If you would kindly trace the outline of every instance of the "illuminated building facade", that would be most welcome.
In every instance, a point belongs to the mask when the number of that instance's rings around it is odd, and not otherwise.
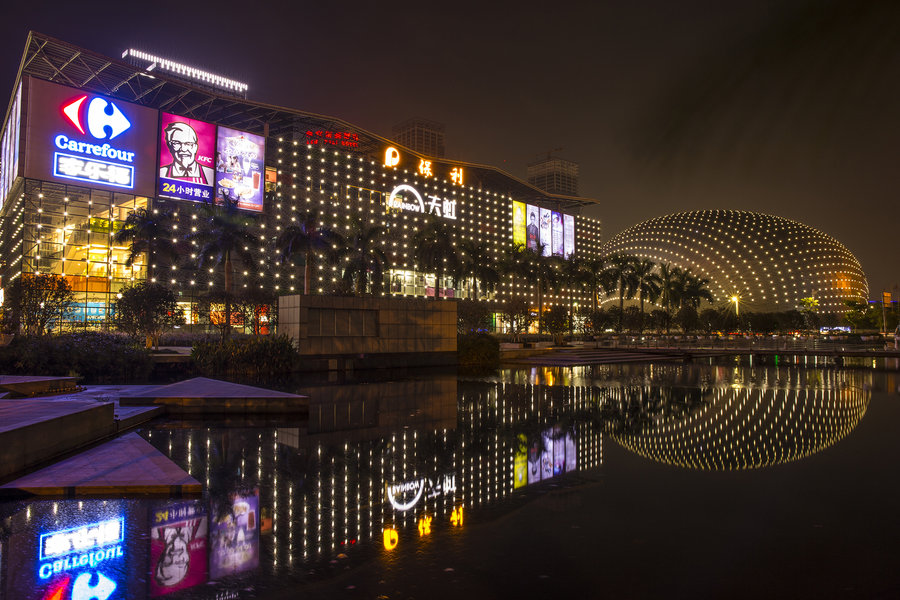
[[[573,196],[577,196],[578,190],[579,163],[555,157],[550,156],[546,158],[527,165],[527,182],[549,193]]]
[[[845,300],[865,302],[868,296],[867,280],[859,262],[847,248],[833,237],[801,223],[772,215],[734,210],[706,210],[677,213],[652,219],[628,228],[608,241],[603,248],[605,254],[624,253],[679,267],[709,280],[709,288],[717,302],[724,303],[737,296],[741,311],[784,311],[799,308],[801,299],[815,298],[820,312],[842,312],[847,310]]]
[[[449,226],[455,244],[464,241],[486,242],[494,265],[514,241],[513,202],[538,208],[572,223],[564,246],[589,257],[600,251],[600,223],[579,213],[594,201],[544,192],[493,167],[446,160],[416,152],[340,120],[235,98],[247,90],[237,87],[229,94],[209,88],[214,85],[244,85],[227,79],[188,83],[181,70],[195,79],[216,76],[129,49],[129,62],[106,57],[55,39],[31,33],[3,126],[0,183],[0,287],[24,274],[45,273],[65,275],[76,294],[76,309],[62,320],[68,324],[97,325],[106,321],[109,303],[123,287],[146,278],[172,286],[193,323],[197,298],[222,286],[222,268],[198,268],[197,242],[184,245],[183,236],[197,230],[203,204],[227,197],[234,200],[260,244],[251,263],[235,262],[235,287],[285,294],[304,290],[302,259],[280,263],[273,241],[308,211],[317,211],[321,225],[345,233],[353,218],[388,230],[379,245],[389,259],[381,290],[385,294],[466,298],[474,294],[467,280],[455,285],[449,276],[440,282],[413,261],[412,237],[429,219],[440,219]],[[129,246],[112,241],[129,213],[137,208],[175,213],[171,237],[180,243],[182,260],[172,269],[143,254],[128,265]],[[340,292],[341,266],[318,265],[309,284],[312,293]],[[515,295],[536,298],[532,283],[508,279],[486,297],[497,301]],[[563,289],[546,303],[569,300]]]

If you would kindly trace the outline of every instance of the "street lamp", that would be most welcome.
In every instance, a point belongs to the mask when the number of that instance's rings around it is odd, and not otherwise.
[[[735,307],[735,312],[736,316],[739,316],[739,302],[740,298],[739,296],[735,294],[730,299],[730,301],[734,303]]]

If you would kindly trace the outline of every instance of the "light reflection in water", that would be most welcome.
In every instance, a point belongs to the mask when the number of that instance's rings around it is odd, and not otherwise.
[[[25,573],[40,567],[35,553],[41,533],[118,515],[126,516],[125,572],[137,574],[121,580],[129,598],[148,598],[170,582],[169,598],[239,597],[242,589],[276,587],[334,573],[336,560],[360,560],[407,545],[427,543],[439,532],[453,531],[503,510],[505,500],[580,481],[577,473],[603,466],[603,432],[640,455],[671,464],[706,469],[749,468],[798,459],[829,446],[848,434],[864,415],[869,399],[867,375],[844,371],[785,368],[704,367],[664,364],[514,371],[490,379],[462,380],[453,377],[300,390],[313,398],[309,419],[293,422],[168,422],[156,424],[142,432],[149,442],[206,485],[202,500],[60,500],[0,504],[0,539],[4,557],[16,557]],[[48,582],[7,578],[0,587],[0,598],[45,598]]]

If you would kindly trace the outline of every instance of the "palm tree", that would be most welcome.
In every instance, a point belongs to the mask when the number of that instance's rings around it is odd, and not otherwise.
[[[516,291],[516,279],[522,277],[527,277],[530,271],[530,263],[533,252],[521,244],[515,244],[504,248],[502,256],[499,265],[500,272],[511,278],[511,288],[510,296],[514,298]]]
[[[490,250],[487,242],[475,242],[471,240],[462,240],[457,247],[459,251],[454,276],[454,286],[462,279],[471,278],[472,286],[472,299],[478,300],[478,284],[481,283],[485,291],[492,291],[499,281],[499,272],[493,265],[493,259],[490,254]]]
[[[604,259],[599,257],[585,260],[584,265],[584,284],[589,288],[591,295],[592,311],[597,312],[599,304],[598,296],[601,289],[605,290],[604,279],[605,264]]]
[[[675,305],[679,305],[682,288],[680,284],[682,279],[682,271],[678,266],[673,266],[669,263],[661,263],[659,266],[660,290],[660,297],[665,315],[665,321],[666,333],[669,334],[672,313],[672,309]]]
[[[299,223],[285,228],[277,238],[275,242],[282,264],[295,255],[302,255],[304,260],[304,295],[308,295],[310,291],[310,282],[313,274],[312,267],[318,256],[327,256],[334,258],[336,249],[344,245],[340,234],[329,228],[323,226],[319,223],[317,211],[313,210],[299,215]]]
[[[655,301],[659,296],[661,292],[661,280],[660,276],[653,272],[656,266],[654,262],[645,258],[641,259],[636,257],[632,264],[632,273],[634,280],[640,303],[640,315],[639,334],[642,334],[644,326],[644,306],[645,298]]]
[[[451,231],[442,220],[432,219],[413,236],[413,255],[419,269],[423,269],[427,272],[434,273],[436,277],[434,299],[438,300],[445,275],[456,271],[456,250]]]
[[[544,244],[539,244],[537,249],[530,251],[531,255],[530,266],[530,274],[536,284],[538,296],[538,332],[543,333],[543,316],[544,298],[545,292],[559,289],[560,277],[559,267],[558,265],[559,259],[552,256],[544,256],[543,253]]]
[[[574,311],[574,297],[575,289],[583,286],[588,283],[590,276],[587,259],[577,254],[572,254],[568,258],[562,259],[560,274],[569,292],[569,321],[570,329],[569,334],[572,335],[573,331],[575,318]]]
[[[371,274],[372,294],[380,291],[383,284],[385,271],[389,263],[388,259],[380,245],[388,234],[386,227],[375,224],[368,225],[355,216],[350,222],[348,234],[344,236],[344,246],[337,253],[339,261],[343,266],[343,279],[345,283],[352,287],[355,281],[356,294],[363,296],[366,292]]]
[[[628,299],[633,298],[636,291],[636,284],[633,271],[633,257],[621,254],[615,254],[609,257],[606,271],[609,282],[614,284],[614,289],[618,290],[619,300],[619,321],[617,325],[617,331],[621,332],[622,326],[622,316],[624,313],[624,301],[627,295]]]
[[[167,264],[174,263],[178,256],[175,239],[171,238],[175,219],[172,209],[156,209],[152,211],[144,207],[140,207],[128,213],[123,227],[114,234],[113,238],[116,243],[129,243],[130,247],[126,265],[131,266],[140,254],[147,253],[148,278],[152,278],[152,270],[156,265],[157,260]]]
[[[238,210],[236,201],[226,197],[222,204],[204,203],[201,207],[201,217],[196,231],[185,236],[186,240],[199,247],[197,253],[199,257],[197,265],[200,270],[211,260],[216,266],[222,265],[224,269],[225,324],[223,330],[223,341],[229,338],[231,323],[231,308],[233,292],[233,256],[237,255],[245,265],[254,264],[254,259],[250,247],[259,247],[260,239],[249,230],[252,220]]]
[[[694,276],[688,272],[686,279],[686,283],[683,292],[684,303],[694,307],[698,308],[703,299],[711,303],[715,300],[708,286],[710,279]]]

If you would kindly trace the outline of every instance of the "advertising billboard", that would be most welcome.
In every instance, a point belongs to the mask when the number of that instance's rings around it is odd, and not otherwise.
[[[151,196],[155,193],[156,173],[154,168],[156,161],[158,114],[156,110],[30,77],[26,79],[28,88],[25,136],[25,155],[24,176],[61,183]]]
[[[166,198],[211,202],[214,196],[215,180],[216,125],[167,113],[160,113],[160,132],[158,166],[159,172],[158,195]]]
[[[538,250],[540,240],[539,225],[539,211],[538,207],[531,205],[526,205],[526,218],[527,222],[526,229],[526,248],[536,251]]]
[[[574,216],[566,214],[563,215],[564,225],[564,257],[569,258],[575,251],[575,221]]]
[[[261,136],[224,127],[218,127],[216,148],[216,199],[221,202],[228,198],[235,202],[238,208],[262,212],[265,168],[265,139]]]
[[[258,526],[259,504],[259,494],[257,490],[250,494],[244,495],[233,494],[230,504],[224,507],[219,507],[214,504],[211,508],[211,529],[210,533],[211,547],[209,555],[209,576],[213,579],[250,570],[259,566],[259,530]]]
[[[574,437],[570,431],[563,432],[558,428],[550,428],[541,433],[540,439],[535,439],[527,448],[527,453],[517,452],[514,461],[514,489],[525,485],[523,476],[520,484],[519,465],[519,460],[527,460],[527,484],[549,479],[567,472],[575,470],[577,463],[577,455]]]
[[[557,211],[551,211],[551,225],[552,237],[551,254],[554,256],[562,257],[564,253],[564,240],[562,214]]]
[[[552,245],[551,212],[549,209],[540,208],[539,215],[540,242],[543,246],[542,252],[543,256],[551,256]]]
[[[521,202],[513,201],[513,243],[516,245],[520,245],[525,246],[526,239],[525,208],[525,204]]]
[[[208,578],[207,548],[208,526],[206,510],[198,500],[163,505],[151,512],[150,549],[150,596],[155,597],[189,588],[206,582]]]
[[[17,90],[10,110],[9,117],[2,132],[0,139],[0,206],[1,208],[18,174],[19,166],[19,152],[20,138],[22,85],[20,84]]]

